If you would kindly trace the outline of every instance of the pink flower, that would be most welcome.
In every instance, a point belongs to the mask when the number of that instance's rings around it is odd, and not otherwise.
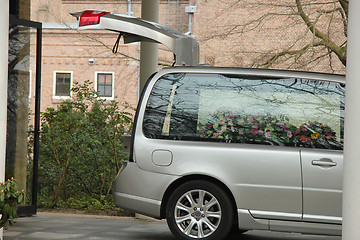
[[[292,137],[292,133],[293,132],[289,131],[288,130],[287,135],[290,139]]]
[[[269,130],[267,130],[265,134],[266,139],[267,138],[271,137],[271,131]]]
[[[240,135],[242,135],[245,134],[241,131],[240,130],[238,134]]]
[[[226,121],[227,120],[223,118],[221,119],[220,119],[219,123],[222,124],[224,124]]]
[[[234,132],[235,132],[234,126],[231,126],[231,131]]]
[[[213,123],[209,123],[208,127],[211,128],[213,127]]]
[[[254,127],[254,129],[253,127],[251,132],[253,135],[257,135],[258,133],[258,129]]]

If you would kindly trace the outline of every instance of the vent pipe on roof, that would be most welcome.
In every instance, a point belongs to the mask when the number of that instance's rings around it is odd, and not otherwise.
[[[132,8],[132,4],[131,0],[127,0],[128,6],[128,8],[127,15],[132,16],[133,15]]]
[[[192,31],[193,21],[194,14],[197,10],[197,7],[195,6],[186,6],[185,8],[185,12],[188,13],[189,17],[188,30],[188,32],[184,34],[188,35],[192,35]]]

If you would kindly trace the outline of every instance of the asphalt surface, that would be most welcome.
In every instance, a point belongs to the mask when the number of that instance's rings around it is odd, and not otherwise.
[[[39,213],[37,216],[17,219],[15,224],[7,230],[4,231],[4,240],[45,240],[56,239],[65,240],[69,239],[84,240],[151,240],[175,240],[168,228],[165,221],[147,220],[142,220],[133,218],[121,217],[96,216],[88,215],[62,214],[46,213]],[[341,237],[319,236],[295,234],[291,233],[278,233],[266,231],[248,231],[247,233],[239,235],[232,235],[226,240],[319,240],[341,240]]]

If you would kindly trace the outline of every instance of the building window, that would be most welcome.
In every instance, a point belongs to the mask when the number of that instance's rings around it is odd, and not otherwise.
[[[98,93],[98,96],[102,98],[113,98],[113,83],[114,73],[112,72],[96,72],[96,85],[95,87]]]
[[[54,95],[57,97],[70,97],[70,92],[72,80],[72,72],[54,72],[54,78],[55,84]]]

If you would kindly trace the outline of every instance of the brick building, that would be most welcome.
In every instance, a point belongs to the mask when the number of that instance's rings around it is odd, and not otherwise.
[[[89,9],[101,9],[125,14],[131,11],[133,16],[140,16],[141,6],[141,1],[129,1],[111,1],[97,0],[93,1],[59,0],[46,1],[32,0],[31,15],[33,20],[43,22],[43,44],[42,67],[42,110],[53,106],[70,97],[69,89],[76,82],[82,83],[86,80],[92,81],[94,89],[99,90],[100,96],[108,100],[116,100],[122,103],[126,101],[135,107],[138,95],[139,49],[139,44],[120,45],[118,53],[114,55],[111,50],[119,34],[108,31],[85,31],[77,32],[76,27],[76,19],[68,13]],[[183,9],[188,5],[190,1],[160,1],[160,22],[182,32],[187,30],[187,15]],[[168,66],[172,64],[172,54],[160,45],[159,50],[159,64]]]
[[[248,0],[244,1],[174,0],[160,0],[160,23],[184,33],[189,30],[189,17],[185,10],[185,6],[196,6],[196,11],[192,19],[192,32],[200,44],[200,61],[217,66],[257,67],[280,68],[339,73],[344,73],[345,68],[333,54],[321,58],[319,57],[327,54],[325,49],[315,49],[296,59],[284,56],[282,60],[267,66],[267,62],[275,54],[282,51],[292,45],[299,48],[311,40],[307,28],[298,16],[292,15],[294,0],[272,1],[272,5],[261,1]],[[140,0],[40,0],[31,0],[31,19],[43,23],[42,104],[42,110],[59,103],[70,96],[69,90],[75,82],[91,81],[102,97],[110,100],[114,99],[120,102],[126,101],[135,106],[137,99],[139,60],[139,44],[121,45],[118,54],[114,54],[110,51],[118,35],[109,31],[76,31],[76,20],[68,13],[88,9],[98,9],[126,14],[130,12],[135,16],[140,17],[141,4]],[[171,65],[173,60],[172,55],[164,46],[159,46],[159,68]],[[338,15],[334,15],[333,23],[338,24],[341,20]],[[346,40],[340,33],[337,38],[339,42]],[[326,24],[328,19],[318,18]],[[334,31],[328,34],[335,35],[340,31]],[[34,96],[31,92],[30,99]],[[314,59],[309,63],[309,59]]]

